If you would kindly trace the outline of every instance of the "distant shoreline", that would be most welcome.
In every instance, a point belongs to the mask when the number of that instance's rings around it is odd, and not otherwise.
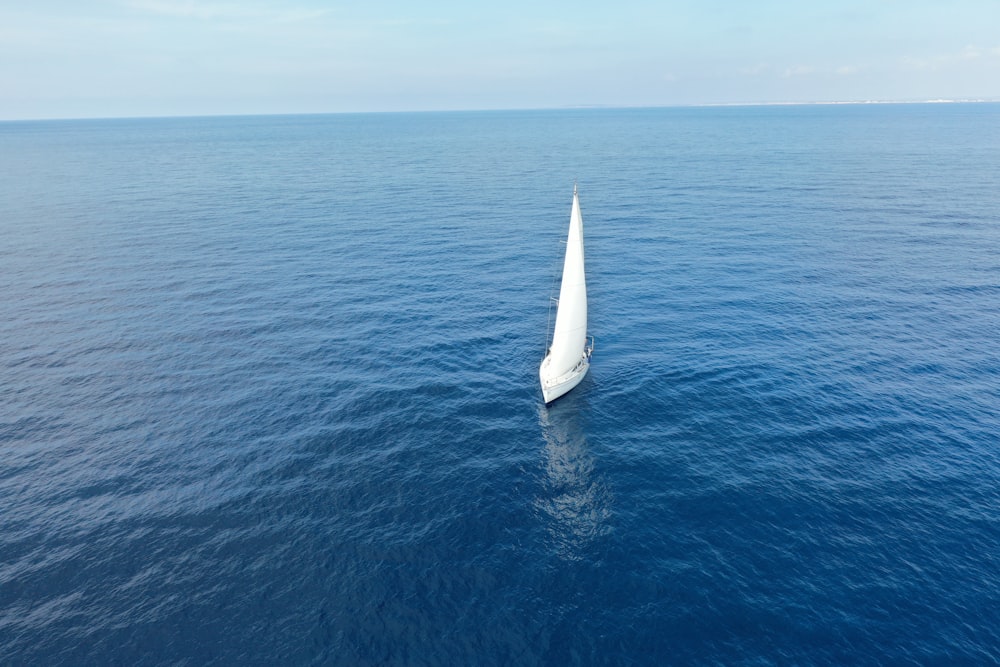
[[[656,105],[619,106],[615,105],[577,105],[565,107],[553,107],[553,109],[561,108],[568,109],[611,109],[676,108],[731,107],[772,106],[818,106],[851,105],[895,105],[918,104],[959,104],[1000,103],[1000,99],[978,98],[972,98],[950,99],[941,98],[937,99],[913,100],[842,100],[820,101],[769,101],[747,102],[728,102]]]

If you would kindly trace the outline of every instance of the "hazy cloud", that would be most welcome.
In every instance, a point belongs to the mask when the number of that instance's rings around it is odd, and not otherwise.
[[[814,73],[816,69],[812,67],[804,65],[797,65],[786,69],[783,74],[783,78],[789,78],[809,75]]]
[[[197,2],[193,0],[128,0],[122,4],[129,9],[157,16],[209,21],[214,20],[260,20],[280,22],[294,22],[312,20],[330,13],[327,9],[304,9],[283,6],[273,7],[248,3],[225,3]]]

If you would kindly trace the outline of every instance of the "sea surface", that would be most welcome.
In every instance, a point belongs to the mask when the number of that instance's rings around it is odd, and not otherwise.
[[[899,665],[1000,663],[1000,104],[956,104],[531,111],[20,122],[0,123],[0,661],[5,665]],[[585,227],[593,365],[582,385],[546,408],[536,378],[562,258],[574,183],[578,183]]]

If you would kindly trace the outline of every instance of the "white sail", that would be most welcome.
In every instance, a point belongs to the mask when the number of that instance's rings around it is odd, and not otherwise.
[[[586,343],[587,317],[587,303],[582,226],[578,195],[574,191],[569,231],[561,283],[555,327],[550,353],[550,371],[555,376],[561,375],[573,369],[579,362]]]
[[[551,346],[540,368],[540,378],[546,402],[552,401],[577,385],[589,367],[589,350],[587,346],[587,299],[584,260],[583,227],[577,191],[575,186],[555,327]]]

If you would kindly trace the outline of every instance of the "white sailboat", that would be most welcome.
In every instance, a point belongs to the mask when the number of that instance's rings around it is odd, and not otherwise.
[[[584,261],[583,228],[577,189],[574,185],[574,190],[567,245],[552,342],[540,366],[539,375],[544,399],[546,403],[553,401],[577,386],[588,371],[593,347],[593,339],[588,346],[587,331],[587,300]]]

